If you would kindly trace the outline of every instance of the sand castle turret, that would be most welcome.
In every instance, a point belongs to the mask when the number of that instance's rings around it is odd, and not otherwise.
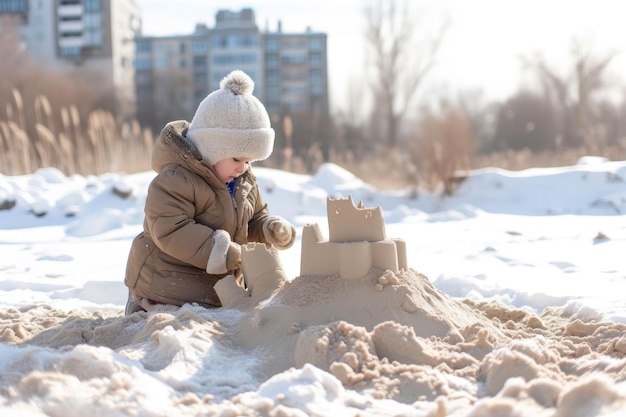
[[[301,276],[317,276],[338,275],[343,278],[350,279],[365,276],[372,267],[395,272],[407,268],[406,245],[402,239],[387,239],[382,211],[381,207],[371,208],[365,208],[362,202],[355,206],[350,195],[347,199],[327,199],[327,212],[329,231],[329,241],[324,241],[319,225],[315,224],[305,226],[302,233]]]

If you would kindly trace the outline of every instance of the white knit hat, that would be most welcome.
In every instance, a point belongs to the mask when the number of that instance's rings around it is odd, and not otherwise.
[[[268,114],[262,103],[253,95],[254,83],[252,79],[241,70],[234,70],[220,81],[220,89],[209,94],[200,104],[192,120],[188,130],[187,136],[197,147],[204,159],[208,160],[213,165],[223,159],[234,157],[246,157],[254,161],[266,159],[272,153],[275,133],[271,126]]]

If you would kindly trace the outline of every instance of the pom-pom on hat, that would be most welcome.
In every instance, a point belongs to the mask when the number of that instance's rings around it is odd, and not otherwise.
[[[196,146],[203,158],[208,160],[213,165],[223,159],[235,157],[246,157],[254,161],[265,159],[271,155],[273,148],[275,133],[271,126],[268,114],[262,103],[253,95],[254,83],[252,79],[241,70],[234,70],[221,80],[219,89],[208,95],[199,105],[188,129],[187,136]]]

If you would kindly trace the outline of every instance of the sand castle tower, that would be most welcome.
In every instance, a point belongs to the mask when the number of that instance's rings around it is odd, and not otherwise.
[[[327,199],[327,212],[329,231],[329,239],[325,242],[318,224],[304,226],[302,234],[301,276],[319,276],[338,275],[345,279],[357,278],[366,275],[371,268],[376,268],[396,272],[407,268],[406,245],[402,239],[387,239],[385,235],[385,226],[381,207],[365,208],[362,202],[355,206],[351,196],[346,199]]]

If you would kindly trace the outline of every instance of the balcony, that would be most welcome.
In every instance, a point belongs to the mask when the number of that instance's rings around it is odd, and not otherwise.
[[[84,24],[83,24],[82,20],[73,20],[71,21],[59,21],[58,24],[58,31],[59,33],[70,32],[82,32],[84,28]]]
[[[73,5],[61,5],[57,7],[57,14],[60,18],[63,16],[82,16],[84,12],[84,8],[82,4],[75,4],[77,5],[71,4]]]

